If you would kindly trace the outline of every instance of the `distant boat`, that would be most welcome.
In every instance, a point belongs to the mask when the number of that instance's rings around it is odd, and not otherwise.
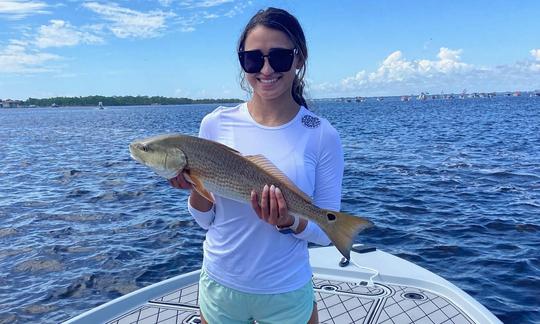
[[[355,98],[355,101],[358,102],[363,102],[367,99],[366,98],[359,96]]]
[[[426,100],[427,100],[427,96],[423,91],[417,98],[417,100],[423,100],[421,101]]]
[[[377,101],[382,101],[385,99],[383,97],[379,97],[378,96]]]
[[[404,102],[406,102],[410,100],[410,97],[408,96],[401,96],[400,100]]]
[[[513,93],[512,96],[517,97],[521,96],[521,92],[519,91],[517,91]]]
[[[98,109],[101,109],[99,110],[104,109],[104,107],[101,101],[100,103],[99,101],[98,105]]]
[[[55,108],[60,106],[55,103],[53,103],[52,105],[51,103],[51,107]]]

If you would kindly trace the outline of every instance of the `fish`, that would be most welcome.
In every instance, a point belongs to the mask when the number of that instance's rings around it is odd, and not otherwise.
[[[317,207],[309,196],[300,189],[281,171],[263,155],[249,155],[245,156],[236,150],[218,142],[183,134],[165,134],[134,141],[128,145],[132,158],[151,169],[160,176],[169,179],[176,177],[180,172],[184,173],[186,180],[192,184],[194,190],[210,201],[214,202],[213,194],[243,203],[251,204],[251,192],[254,190],[260,198],[264,185],[274,185],[280,189],[284,197],[290,214],[315,222],[327,235],[334,245],[345,258],[350,259],[350,252],[354,239],[359,232],[373,226],[372,222],[365,218],[327,209]]]

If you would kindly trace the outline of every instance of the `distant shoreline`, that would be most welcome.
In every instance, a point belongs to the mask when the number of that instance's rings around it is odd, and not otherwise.
[[[25,100],[0,99],[0,108],[47,108],[94,107],[100,108],[107,107],[151,106],[189,105],[192,104],[218,104],[241,103],[245,101],[236,98],[204,99],[176,98],[156,96],[115,96],[111,97],[99,96],[88,96],[84,97],[58,97],[38,99],[32,98]],[[312,98],[307,100],[312,102],[327,101],[360,102],[375,100],[379,101],[396,99],[403,101],[418,100],[422,101],[429,100],[441,100],[475,98],[512,97],[540,97],[540,90],[526,91],[478,93],[479,92],[457,94],[453,93],[447,94],[439,94],[421,93],[419,96],[414,94],[401,96],[376,96],[364,97],[360,96],[354,97],[342,97]]]
[[[32,98],[25,100],[0,99],[0,108],[27,108],[60,107],[89,107],[124,106],[142,106],[177,105],[200,104],[229,103],[240,103],[244,100],[233,98],[207,99],[200,99],[180,98],[156,96],[114,96],[110,97],[104,96],[87,96],[83,97],[60,97],[44,98],[40,99]]]

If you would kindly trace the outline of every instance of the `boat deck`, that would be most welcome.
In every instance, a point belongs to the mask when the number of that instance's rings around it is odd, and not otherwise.
[[[370,287],[360,285],[355,283],[332,280],[315,276],[313,282],[318,308],[320,323],[328,324],[367,323],[401,324],[406,323],[453,324],[474,323],[470,318],[448,299],[435,293],[412,287],[376,283]],[[173,292],[149,301],[145,304],[107,323],[114,324],[125,324],[129,323],[146,324],[154,323],[165,324],[191,324],[200,323],[198,303],[198,283],[192,283]]]
[[[328,324],[367,323],[400,324],[412,323],[427,324],[461,324],[478,323],[503,324],[492,313],[459,288],[442,278],[423,268],[385,252],[362,245],[355,245],[352,250],[350,262],[342,262],[340,253],[333,247],[310,248],[310,261],[314,275],[312,281],[316,298],[320,323]],[[137,323],[145,324],[154,323],[192,324],[201,322],[198,304],[198,288],[199,270],[180,275],[141,289],[97,307],[66,322],[70,324],[83,324],[106,323],[114,324]]]

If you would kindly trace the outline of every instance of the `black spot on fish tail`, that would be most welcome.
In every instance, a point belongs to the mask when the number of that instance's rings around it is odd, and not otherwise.
[[[327,216],[326,214],[328,221],[332,222],[336,220],[336,215],[335,215],[331,213],[327,213]]]

